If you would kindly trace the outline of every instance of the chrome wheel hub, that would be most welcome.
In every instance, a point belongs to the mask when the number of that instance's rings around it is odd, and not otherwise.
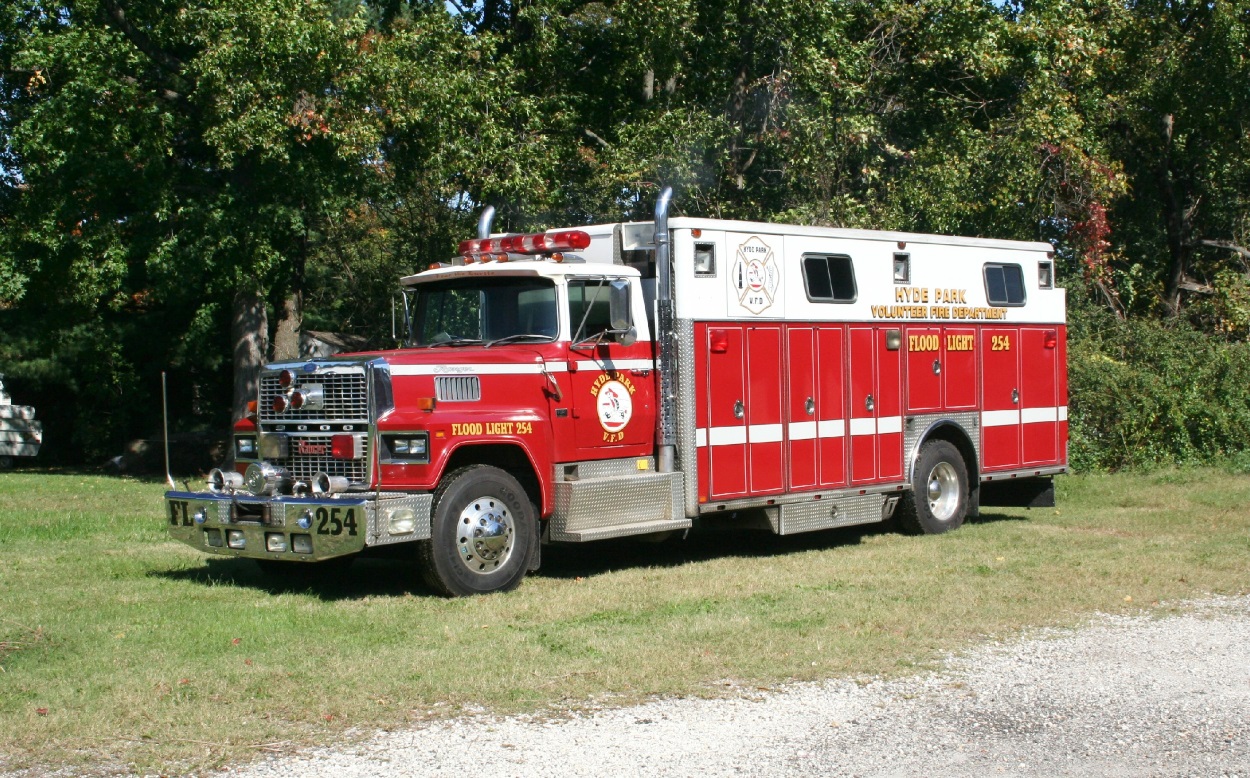
[[[457,524],[457,547],[461,560],[470,571],[479,574],[491,573],[507,562],[514,550],[514,522],[512,514],[501,499],[491,496],[484,496],[468,503],[461,512]]]
[[[934,518],[940,521],[948,521],[954,517],[958,509],[960,497],[959,479],[953,466],[946,462],[940,462],[931,469],[927,479],[927,498],[930,512]]]

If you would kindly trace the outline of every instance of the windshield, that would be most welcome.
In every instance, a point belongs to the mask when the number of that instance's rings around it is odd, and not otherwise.
[[[537,342],[554,340],[558,333],[556,293],[554,283],[548,279],[508,277],[463,277],[424,283],[416,287],[410,341],[415,346],[470,344],[491,344],[506,338],[511,342]]]

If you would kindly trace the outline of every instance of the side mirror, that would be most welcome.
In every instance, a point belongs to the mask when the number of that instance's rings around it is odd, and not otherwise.
[[[611,332],[618,343],[625,346],[632,346],[637,340],[637,329],[632,326],[631,303],[631,296],[632,286],[629,280],[618,279],[611,282],[609,286],[609,313]]]
[[[619,279],[611,282],[609,288],[609,303],[610,325],[613,331],[622,331],[629,328],[632,322],[631,309],[631,286],[630,281]]]

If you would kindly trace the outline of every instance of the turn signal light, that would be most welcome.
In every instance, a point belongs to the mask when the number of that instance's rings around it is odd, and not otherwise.
[[[339,434],[331,436],[331,456],[336,459],[345,460],[359,459],[363,456],[364,442],[364,435]]]
[[[416,399],[415,405],[419,409],[424,411],[431,412],[435,409],[436,403],[436,399],[433,397],[421,397]]]

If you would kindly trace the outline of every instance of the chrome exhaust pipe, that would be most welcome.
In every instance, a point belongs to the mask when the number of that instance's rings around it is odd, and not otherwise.
[[[487,205],[483,210],[479,219],[477,234],[477,239],[484,239],[489,238],[491,234],[493,219],[497,210],[493,206]]]
[[[676,347],[673,331],[672,274],[671,250],[668,221],[673,191],[671,187],[664,187],[655,203],[654,226],[655,255],[657,280],[656,297],[656,337],[659,354],[659,383],[661,410],[657,415],[657,471],[663,473],[673,472],[675,468],[676,437],[675,432],[675,419],[670,412],[675,396],[675,378],[673,370]]]

